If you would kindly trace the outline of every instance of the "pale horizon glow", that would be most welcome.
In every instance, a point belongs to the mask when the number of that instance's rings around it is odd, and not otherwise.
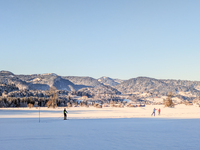
[[[200,20],[198,19],[200,15],[200,1],[196,0],[192,1],[184,0],[170,0],[166,1],[154,0],[149,1],[145,0],[138,1],[134,0],[104,0],[100,1],[86,0],[83,1],[63,0],[56,1],[50,0],[37,1],[33,0],[19,0],[17,1],[11,0],[0,1],[0,50],[1,54],[0,59],[0,70],[12,71],[15,74],[32,74],[55,73],[61,76],[89,76],[97,79],[103,76],[125,80],[142,76],[160,79],[168,79],[200,81],[200,71],[199,67],[200,61]]]

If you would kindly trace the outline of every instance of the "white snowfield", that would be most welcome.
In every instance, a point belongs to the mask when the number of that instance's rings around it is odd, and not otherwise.
[[[108,118],[166,118],[185,119],[196,118],[200,118],[200,107],[194,106],[187,106],[183,104],[179,104],[181,105],[176,105],[175,108],[171,108],[165,107],[162,105],[147,105],[144,107],[126,107],[122,108],[108,107],[99,108],[91,107],[71,107],[67,108],[68,114],[68,118],[71,119],[94,119],[99,118],[97,119]],[[39,116],[39,108],[30,108],[32,109],[26,108],[1,108],[0,111],[4,113],[0,113],[0,118],[38,118]],[[40,117],[43,118],[56,118],[63,117],[63,113],[64,107],[59,107],[54,109],[50,108],[42,107],[40,109]],[[155,117],[151,115],[153,111],[154,107],[155,108],[157,109],[155,115]],[[162,114],[158,115],[158,111],[159,107],[161,109],[161,113]]]
[[[39,120],[39,109],[34,108],[30,109],[26,108],[4,108],[0,109],[0,150],[170,150],[196,150],[200,149],[200,132],[199,128],[200,124],[200,108],[193,106],[178,105],[174,108],[165,108],[161,105],[147,105],[146,107],[136,108],[92,108],[94,107],[88,108],[81,107],[73,108],[67,108],[69,120],[63,120],[63,108],[49,109],[45,108],[41,108],[40,113],[40,123]],[[156,109],[161,108],[161,114],[159,117],[156,110],[156,116],[151,116],[154,106]]]

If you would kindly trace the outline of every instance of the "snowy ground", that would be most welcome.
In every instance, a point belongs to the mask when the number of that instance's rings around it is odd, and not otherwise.
[[[42,149],[53,150],[57,149],[76,150],[131,150],[135,149],[158,150],[184,150],[188,149],[192,150],[196,150],[200,148],[200,132],[199,128],[200,124],[200,119],[181,119],[179,118],[192,118],[191,114],[195,115],[199,114],[197,107],[189,106],[187,110],[183,111],[184,106],[174,109],[169,109],[170,113],[174,112],[176,116],[182,114],[181,117],[174,117],[179,119],[172,119],[173,117],[167,117],[168,108],[162,108],[163,113],[159,116],[148,118],[146,114],[151,113],[153,107],[158,107],[156,106],[150,106],[144,109],[140,108],[125,109],[114,108],[110,110],[111,108],[104,109],[84,108],[72,108],[68,109],[69,120],[63,120],[62,113],[62,109],[51,110],[43,108],[41,111],[41,119],[39,124],[38,109],[0,109],[0,150],[38,150]],[[137,110],[139,113],[138,118],[130,117],[130,110],[134,114]],[[119,115],[113,116],[119,110],[123,111]],[[190,115],[183,114],[181,113],[190,111]],[[144,117],[140,116],[141,111],[145,115]],[[83,119],[86,118],[92,118],[92,116],[97,119]],[[107,113],[107,117],[103,117],[105,113]],[[94,113],[98,117],[94,117]],[[124,118],[122,118],[127,115],[129,116]],[[165,117],[160,117],[165,114]]]
[[[159,109],[160,107],[161,111],[161,115],[159,117],[157,110],[155,118],[165,118],[184,119],[199,118],[200,120],[200,107],[194,106],[187,106],[183,104],[179,105],[176,105],[175,108],[166,108],[162,105],[146,105],[146,107],[128,108],[127,107],[123,108],[119,108],[107,107],[102,108],[88,107],[90,108],[82,107],[77,107],[67,108],[68,114],[68,118],[71,119],[87,119],[118,118],[152,118],[151,113],[152,115],[153,108]],[[39,109],[33,108],[32,109],[26,108],[1,108],[0,111],[0,118],[38,118],[39,116]],[[60,107],[55,109],[51,109],[45,108],[44,107],[40,109],[40,117],[43,118],[53,117],[56,118],[63,117],[63,108]]]

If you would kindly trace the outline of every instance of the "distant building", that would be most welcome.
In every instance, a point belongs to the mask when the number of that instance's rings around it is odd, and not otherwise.
[[[82,96],[82,99],[85,100],[89,97],[86,96]]]

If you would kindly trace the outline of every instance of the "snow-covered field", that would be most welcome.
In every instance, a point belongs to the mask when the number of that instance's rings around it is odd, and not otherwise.
[[[161,116],[156,116],[154,117],[150,116],[154,107],[158,108],[158,106],[148,106],[144,108],[105,108],[101,109],[93,108],[72,108],[68,109],[69,120],[63,120],[63,109],[49,109],[43,108],[41,111],[41,117],[40,124],[38,118],[39,114],[38,109],[30,109],[25,108],[15,109],[0,109],[0,150],[39,150],[41,149],[52,150],[64,149],[69,150],[115,150],[149,149],[156,150],[187,150],[185,149],[195,150],[200,149],[200,119],[199,110],[200,108],[192,106],[184,107],[186,106],[178,106],[175,108],[166,108],[161,107]],[[190,115],[185,114],[190,112]],[[173,112],[176,117],[173,117]],[[193,114],[197,117],[192,117]],[[198,118],[196,119],[190,119],[192,118]]]
[[[200,107],[194,106],[187,106],[183,104],[180,105],[176,105],[175,108],[166,108],[162,105],[146,105],[146,107],[142,107],[130,108],[127,107],[123,108],[105,107],[101,108],[89,107],[90,108],[82,107],[73,107],[67,108],[68,114],[69,119],[87,119],[118,118],[152,118],[151,113],[152,115],[153,108],[159,109],[160,107],[161,111],[161,115],[159,117],[157,110],[155,118],[165,118],[184,119],[199,118],[200,120]],[[0,108],[0,118],[38,118],[39,116],[39,109],[33,108],[32,109],[26,108]],[[55,109],[50,109],[45,107],[42,108],[40,108],[40,117],[43,118],[49,118],[47,117],[53,118],[51,117],[56,118],[63,117],[63,108],[60,107]]]

